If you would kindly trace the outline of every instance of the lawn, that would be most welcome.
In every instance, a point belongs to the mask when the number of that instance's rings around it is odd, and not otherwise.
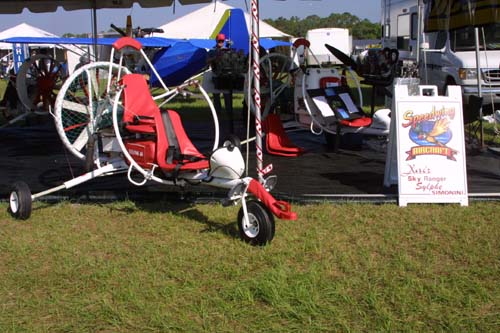
[[[498,332],[500,328],[500,215],[498,202],[473,202],[469,208],[455,205],[413,205],[403,208],[390,204],[340,204],[294,205],[299,217],[298,221],[277,221],[276,237],[270,245],[262,248],[251,247],[238,239],[235,221],[237,207],[224,208],[218,205],[189,205],[183,202],[147,203],[126,201],[109,204],[82,204],[67,202],[51,205],[37,201],[32,219],[23,222],[12,220],[6,210],[6,204],[0,204],[0,332],[285,332]]]

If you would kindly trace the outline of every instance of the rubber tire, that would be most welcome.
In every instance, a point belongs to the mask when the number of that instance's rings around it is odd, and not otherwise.
[[[9,212],[15,219],[25,220],[29,218],[31,214],[32,210],[32,198],[30,188],[25,182],[19,181],[13,184],[11,193],[9,199]]]
[[[246,203],[248,215],[251,222],[256,223],[257,231],[256,235],[249,235],[245,230],[243,224],[244,218],[243,207],[241,207],[238,213],[238,228],[241,239],[247,243],[254,246],[263,246],[271,242],[275,234],[275,223],[273,215],[269,211],[260,201],[255,200],[251,200]]]
[[[391,49],[389,55],[389,63],[392,64],[397,64],[399,59],[399,51],[396,49]]]

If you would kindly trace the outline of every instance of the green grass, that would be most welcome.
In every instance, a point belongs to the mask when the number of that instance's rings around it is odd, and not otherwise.
[[[238,207],[223,208],[217,205],[189,205],[181,203],[151,203],[118,202],[111,204],[81,204],[65,202],[53,205],[37,203],[31,219],[27,221],[13,221],[6,211],[6,204],[0,204],[0,332],[7,332],[381,332],[498,332],[500,325],[500,215],[498,202],[473,202],[469,208],[452,205],[413,205],[403,208],[393,205],[329,204],[294,206],[299,215],[298,221],[277,221],[276,237],[269,246],[262,248],[250,247],[238,239],[235,222]]]

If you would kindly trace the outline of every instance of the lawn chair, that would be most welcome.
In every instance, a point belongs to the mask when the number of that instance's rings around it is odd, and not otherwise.
[[[474,145],[481,145],[481,139],[480,135],[481,123],[480,115],[483,102],[483,97],[471,95],[467,104],[463,114],[464,120],[464,125],[466,125],[467,131],[467,136],[466,138],[468,143]]]

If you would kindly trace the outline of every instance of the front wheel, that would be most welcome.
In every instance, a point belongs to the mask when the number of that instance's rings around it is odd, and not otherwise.
[[[274,237],[275,231],[275,223],[273,215],[268,210],[260,201],[253,200],[246,203],[248,216],[248,221],[245,219],[243,207],[239,210],[238,217],[238,226],[240,237],[246,242],[252,245],[261,246],[265,245],[270,242],[271,242]]]
[[[28,219],[30,217],[32,209],[32,198],[30,190],[27,184],[21,181],[14,183],[10,196],[9,201],[9,211],[14,218],[24,220]]]

